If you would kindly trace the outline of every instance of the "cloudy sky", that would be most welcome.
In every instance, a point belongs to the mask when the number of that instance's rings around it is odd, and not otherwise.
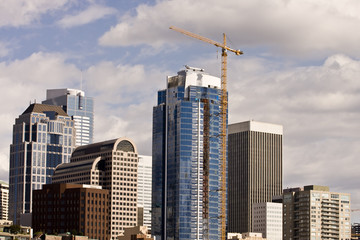
[[[95,140],[99,141],[124,136],[134,139],[141,154],[151,155],[152,108],[156,103],[157,90],[165,88],[166,75],[175,75],[185,64],[203,68],[212,75],[220,76],[220,51],[216,47],[170,30],[169,26],[174,25],[218,41],[222,41],[222,32],[227,34],[230,47],[243,50],[245,54],[241,56],[229,55],[228,61],[229,107],[229,122],[234,123],[251,119],[284,125],[284,187],[294,187],[312,184],[327,185],[334,191],[352,193],[352,209],[360,208],[359,174],[360,138],[360,30],[360,0],[305,0],[299,1],[289,0],[253,1],[237,0],[216,1],[212,0],[119,0],[115,1],[95,0],[56,0],[18,0],[10,1],[0,0],[0,82],[2,91],[0,98],[2,104],[0,114],[0,179],[8,181],[8,168],[9,148],[14,120],[26,109],[30,102],[45,100],[46,88],[82,88],[87,95],[95,98]],[[351,220],[360,222],[360,215],[358,211]]]

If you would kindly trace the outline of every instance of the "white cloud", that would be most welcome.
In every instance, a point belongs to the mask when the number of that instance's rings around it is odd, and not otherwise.
[[[260,44],[276,55],[285,53],[300,56],[315,56],[319,54],[323,56],[341,52],[353,56],[360,53],[358,46],[360,38],[360,32],[356,30],[360,24],[360,2],[356,0],[336,1],[321,0],[317,1],[306,0],[302,1],[285,0],[277,0],[264,2],[260,0],[248,1],[228,0],[221,2],[213,0],[201,0],[197,1],[183,0],[171,0],[167,1],[159,1],[154,6],[142,5],[138,6],[135,15],[125,15],[119,23],[103,35],[99,40],[100,44],[106,46],[128,46],[144,44],[156,47],[185,41],[188,37],[183,37],[176,33],[168,30],[169,26],[174,25],[216,40],[221,40],[221,34],[224,32],[231,36],[232,41],[242,48],[256,47]]]
[[[151,155],[152,108],[156,101],[156,90],[164,85],[167,72],[160,69],[154,69],[150,66],[146,68],[142,65],[116,65],[110,62],[101,62],[84,70],[84,89],[87,95],[95,98],[95,141],[101,141],[124,136],[134,140],[141,153]],[[81,75],[81,70],[69,63],[63,54],[38,52],[24,59],[20,59],[8,62],[0,62],[0,85],[6,87],[0,96],[0,100],[3,104],[0,119],[0,161],[3,168],[0,168],[0,179],[7,180],[9,149],[12,139],[12,126],[17,118],[27,107],[30,101],[34,102],[35,98],[39,102],[45,99],[46,89],[55,88],[78,88]]]
[[[158,89],[165,85],[165,81],[167,73],[165,70],[153,68],[149,66],[145,68],[143,65],[116,65],[111,62],[101,62],[87,69],[85,76],[86,88],[88,89],[87,94],[95,98],[95,109],[96,113],[95,124],[95,131],[96,141],[100,141],[114,138],[124,136],[128,137],[134,140],[140,153],[151,155],[152,119],[152,108],[156,103]]]
[[[7,56],[11,51],[11,49],[9,47],[9,43],[4,42],[0,41],[0,58]]]
[[[2,91],[0,95],[0,100],[2,103],[2,110],[0,114],[0,143],[0,166],[0,179],[7,180],[8,162],[10,146],[12,139],[12,126],[17,118],[28,106],[30,101],[34,102],[35,98],[39,102],[44,100],[47,88],[60,88],[70,86],[74,80],[80,79],[80,71],[70,64],[64,63],[65,57],[59,54],[48,54],[40,52],[32,55],[25,59],[8,62],[0,62],[0,84],[2,87]]]
[[[65,6],[68,0],[58,0],[54,1],[42,0],[13,0],[15,1],[0,0],[0,27],[9,26],[17,27],[22,26],[28,25],[34,22],[39,20],[41,15],[47,13],[51,11],[58,10]]]
[[[69,28],[84,25],[95,21],[101,19],[110,15],[116,14],[116,9],[99,5],[95,4],[90,6],[86,9],[84,11],[80,12],[75,15],[67,15],[62,18],[57,24],[64,28]]]
[[[360,128],[360,109],[359,105],[360,99],[360,83],[358,79],[360,72],[360,61],[341,55],[334,55],[326,59],[322,66],[292,67],[282,68],[266,61],[254,59],[248,60],[244,58],[239,60],[232,59],[229,69],[229,107],[230,123],[253,119],[255,120],[280,124],[284,125],[284,187],[294,187],[312,184],[327,185],[334,191],[349,192],[354,194],[353,199],[355,208],[360,208],[358,190],[358,182],[357,178],[360,167],[358,162],[360,138],[358,132]]]

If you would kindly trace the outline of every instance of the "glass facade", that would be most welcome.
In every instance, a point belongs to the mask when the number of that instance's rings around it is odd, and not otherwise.
[[[220,79],[209,75],[198,69],[189,68],[179,72],[177,76],[168,78],[168,88],[158,92],[158,105],[153,108],[153,180],[152,211],[152,234],[159,239],[220,239],[220,180],[221,174],[220,170],[221,144],[221,118],[220,114],[221,102],[221,84]]]
[[[94,99],[90,97],[86,97],[84,92],[80,90],[72,89],[52,89],[47,91],[47,99],[41,103],[48,104],[52,105],[61,106],[66,113],[75,121],[76,137],[76,146],[80,146],[89,144],[93,143],[94,121]]]
[[[57,165],[68,162],[75,145],[75,137],[74,122],[60,107],[37,104],[31,104],[24,113],[17,118],[13,127],[13,141],[10,147],[9,191],[9,218],[18,224],[20,220],[20,215],[26,213],[30,213],[32,206],[32,191],[38,189],[44,184],[51,183],[51,177]]]

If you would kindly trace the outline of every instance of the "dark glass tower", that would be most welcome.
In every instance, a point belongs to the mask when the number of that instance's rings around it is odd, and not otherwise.
[[[152,234],[161,240],[168,239],[216,239],[220,239],[220,187],[221,141],[220,137],[221,129],[221,118],[220,114],[221,106],[221,80],[206,73],[201,69],[187,67],[187,69],[179,72],[177,76],[167,77],[167,89],[158,92],[158,105],[153,108],[153,164],[152,209]]]
[[[69,162],[71,154],[74,148],[75,136],[74,121],[65,113],[61,107],[41,104],[31,104],[15,121],[13,128],[13,140],[10,146],[9,188],[9,219],[14,221],[15,225],[20,223],[20,215],[24,219],[28,218],[32,210],[32,191],[36,189],[41,189],[42,184],[51,183],[51,177],[56,166],[62,163]],[[29,226],[30,221],[24,220],[21,224]]]
[[[90,97],[86,97],[84,91],[79,90],[75,89],[69,89],[53,89],[47,90],[47,95],[46,100],[41,103],[46,104],[52,105],[61,106],[66,113],[75,121],[76,137],[76,146],[80,146],[89,144],[93,143],[94,121],[94,99]]]

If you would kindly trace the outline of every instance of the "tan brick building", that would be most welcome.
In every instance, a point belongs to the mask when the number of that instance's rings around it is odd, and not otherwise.
[[[70,163],[59,165],[56,170],[52,179],[53,183],[71,183],[95,185],[102,186],[103,189],[108,189],[110,194],[109,209],[109,227],[110,239],[116,239],[117,236],[122,234],[124,229],[129,227],[136,226],[137,220],[137,178],[138,156],[136,147],[132,141],[126,138],[120,138],[112,140],[96,143],[76,148],[71,157]]]

